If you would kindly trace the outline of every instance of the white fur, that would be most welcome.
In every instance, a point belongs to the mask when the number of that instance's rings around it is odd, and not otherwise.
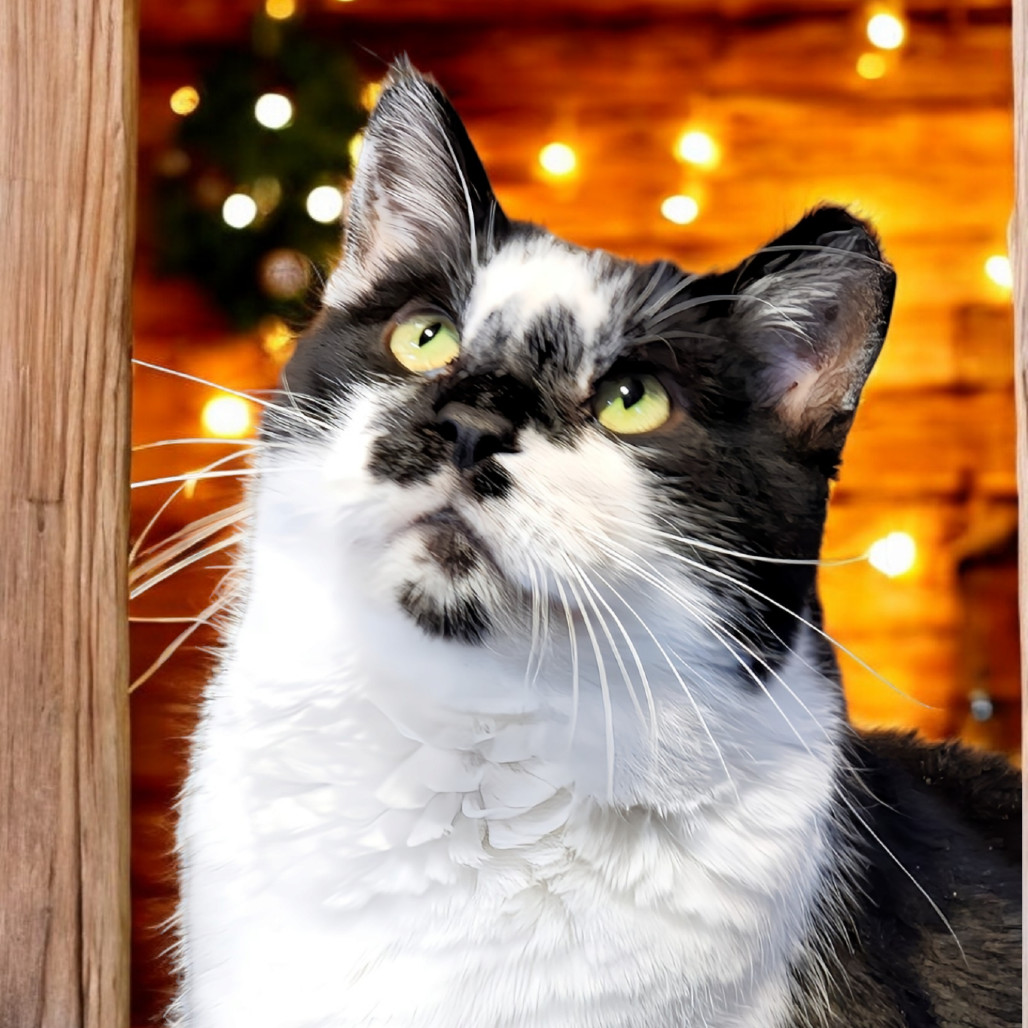
[[[761,693],[702,624],[718,614],[704,587],[648,546],[638,528],[655,502],[639,469],[612,441],[597,431],[569,450],[524,432],[519,453],[497,456],[515,483],[510,500],[467,501],[449,468],[422,485],[405,488],[372,479],[366,468],[369,447],[401,394],[378,387],[356,393],[330,445],[306,443],[267,459],[274,467],[256,491],[246,602],[206,701],[180,812],[182,987],[173,1021],[184,1028],[293,1028],[494,1026],[774,1028],[789,1010],[789,968],[808,933],[812,904],[829,861],[826,838],[840,722],[836,689],[807,666],[802,646]],[[448,588],[426,557],[419,517],[449,505],[462,513],[497,561],[474,586],[505,619],[484,646],[470,646],[428,637],[395,605],[394,586],[413,577],[430,589]],[[527,272],[500,285],[486,278],[490,302],[546,303],[539,280]],[[543,602],[533,626],[509,597],[534,588]]]
[[[573,313],[587,347],[582,357],[587,358],[598,332],[611,318],[616,279],[598,284],[597,265],[611,260],[605,253],[580,250],[551,237],[544,236],[508,243],[478,274],[469,301],[464,327],[466,337],[473,345],[486,318],[497,312],[502,313],[504,323],[514,337],[548,309],[560,304]],[[585,358],[579,371],[582,388],[590,381],[593,365]]]

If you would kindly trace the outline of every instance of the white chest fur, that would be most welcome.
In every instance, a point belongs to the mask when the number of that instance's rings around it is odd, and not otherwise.
[[[834,756],[831,736],[814,722],[832,723],[833,690],[797,657],[781,673],[789,692],[738,694],[735,709],[682,699],[670,678],[651,677],[660,723],[659,746],[652,752],[625,690],[612,696],[616,759],[613,797],[605,794],[605,730],[595,678],[583,667],[575,739],[569,746],[568,713],[538,684],[526,693],[523,668],[507,668],[497,655],[425,639],[411,626],[388,624],[394,636],[385,648],[374,613],[350,610],[346,637],[312,639],[327,629],[312,610],[291,620],[294,678],[282,680],[282,637],[255,596],[238,634],[248,639],[245,658],[230,658],[211,690],[182,807],[183,982],[176,1023],[189,1028],[342,1028],[346,1026],[705,1026],[716,1028],[767,1028],[782,1023],[789,1006],[789,968],[809,931],[811,907],[829,857],[825,840]],[[489,695],[474,715],[443,708],[425,677],[442,652],[456,654],[442,670],[449,688],[479,686],[491,670]],[[328,653],[333,676],[303,658]]]

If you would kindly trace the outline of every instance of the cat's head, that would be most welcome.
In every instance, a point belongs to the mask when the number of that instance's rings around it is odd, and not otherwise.
[[[295,413],[271,414],[265,434],[317,468],[318,494],[281,497],[306,510],[318,508],[368,599],[428,635],[463,647],[539,630],[542,607],[641,636],[632,618],[645,608],[648,634],[677,619],[700,637],[711,633],[710,617],[770,649],[788,642],[813,586],[812,566],[748,558],[810,561],[819,551],[828,490],[861,390],[883,342],[895,280],[869,227],[841,208],[821,207],[730,271],[692,275],[667,262],[642,265],[567,244],[537,226],[506,218],[460,120],[438,88],[403,65],[396,68],[370,119],[345,218],[343,256],[325,291],[323,311],[301,342],[285,376]]]

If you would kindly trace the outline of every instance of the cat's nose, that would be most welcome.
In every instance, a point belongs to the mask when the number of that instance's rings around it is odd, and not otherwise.
[[[452,461],[459,470],[466,470],[488,457],[500,452],[516,452],[514,425],[501,415],[457,402],[451,402],[444,405],[437,413],[434,428],[443,438],[453,442]]]

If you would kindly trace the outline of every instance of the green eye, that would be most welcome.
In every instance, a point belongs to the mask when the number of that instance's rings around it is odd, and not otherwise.
[[[619,434],[638,434],[651,431],[663,425],[670,418],[671,408],[668,393],[653,375],[640,374],[622,376],[606,380],[599,385],[595,398],[596,417],[604,427]]]
[[[457,331],[451,322],[439,315],[427,314],[413,317],[396,326],[389,338],[389,348],[399,363],[410,371],[424,373],[439,369],[456,359],[460,351],[460,343]]]

